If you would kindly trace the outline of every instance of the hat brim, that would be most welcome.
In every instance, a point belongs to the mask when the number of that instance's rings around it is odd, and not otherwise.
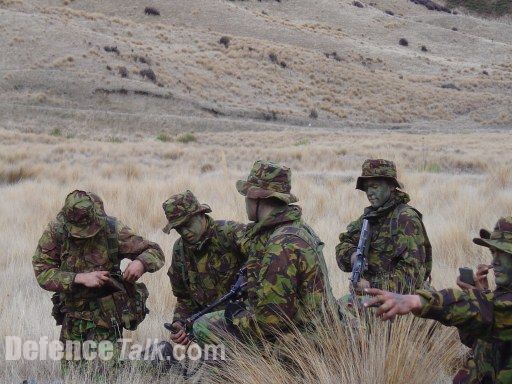
[[[184,216],[182,216],[174,220],[169,221],[165,227],[161,230],[168,235],[172,229],[181,225],[185,222],[189,220],[192,216],[202,213],[208,213],[212,212],[211,207],[205,204],[200,204],[199,209],[196,210]]]
[[[489,248],[495,248],[502,251],[512,254],[512,243],[506,241],[500,240],[494,240],[482,238],[474,238],[473,241],[475,244]]]
[[[236,187],[239,193],[249,198],[256,199],[276,198],[288,204],[296,203],[299,199],[294,195],[290,193],[282,193],[270,190],[264,189],[251,183],[244,180],[237,180]]]
[[[70,223],[66,223],[66,228],[70,235],[75,238],[89,238],[94,236],[98,233],[101,228],[101,223],[97,220],[91,224],[85,227],[74,225]]]
[[[357,180],[356,185],[356,189],[364,191],[366,191],[365,187],[364,186],[364,181],[371,179],[384,179],[389,180],[393,182],[393,184],[396,188],[403,189],[403,186],[396,178],[388,176],[359,176]]]

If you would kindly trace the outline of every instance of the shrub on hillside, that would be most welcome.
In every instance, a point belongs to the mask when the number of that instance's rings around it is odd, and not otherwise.
[[[447,4],[450,6],[461,6],[467,8],[468,10],[476,12],[481,14],[501,16],[507,14],[512,14],[512,2],[509,0],[448,0]]]

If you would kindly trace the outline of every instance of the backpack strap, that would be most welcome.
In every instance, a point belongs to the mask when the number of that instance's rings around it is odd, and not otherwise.
[[[114,273],[120,272],[119,247],[119,239],[118,234],[116,229],[117,223],[117,218],[110,216],[106,216],[107,228],[107,250],[108,256],[113,265]]]

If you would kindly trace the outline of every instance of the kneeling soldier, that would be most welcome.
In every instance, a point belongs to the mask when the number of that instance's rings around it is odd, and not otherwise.
[[[145,240],[114,217],[109,216],[104,212],[102,200],[94,193],[76,190],[66,197],[64,206],[54,221],[50,222],[40,239],[32,261],[35,275],[40,286],[46,290],[56,292],[52,300],[55,304],[53,313],[58,325],[62,324],[60,340],[84,342],[90,340],[98,342],[105,340],[113,342],[122,337],[122,328],[134,330],[144,318],[147,312],[145,305],[148,294],[146,287],[140,283],[134,284],[145,272],[155,272],[164,265],[164,256],[162,250],[156,243]],[[125,258],[133,260],[121,275],[120,261]]]
[[[309,226],[303,222],[301,207],[292,204],[298,200],[291,192],[291,169],[270,162],[258,161],[254,164],[247,180],[237,181],[237,190],[245,197],[248,219],[254,222],[249,225],[242,241],[242,250],[248,255],[246,299],[242,301],[228,304],[226,310],[214,312],[203,317],[194,326],[194,332],[200,343],[219,343],[218,334],[226,331],[239,337],[257,341],[261,339],[273,340],[278,333],[288,331],[294,326],[304,330],[312,325],[312,321],[322,315],[323,306],[333,299],[328,279],[327,270],[322,252],[323,243]]]
[[[240,241],[245,229],[245,225],[231,221],[219,220],[214,220],[207,214],[212,211],[208,205],[199,203],[191,191],[174,195],[162,204],[168,223],[163,230],[168,235],[173,228],[179,233],[180,237],[174,244],[171,266],[168,271],[173,293],[177,300],[173,320],[174,325],[180,328],[171,334],[171,340],[179,344],[187,344],[189,340],[183,325],[186,319],[226,293],[234,282],[236,274],[245,262],[246,258],[240,250]]]

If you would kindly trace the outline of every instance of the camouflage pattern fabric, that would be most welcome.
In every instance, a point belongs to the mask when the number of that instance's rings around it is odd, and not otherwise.
[[[194,215],[201,213],[207,213],[211,212],[211,208],[205,204],[200,204],[196,198],[190,190],[185,191],[187,192],[174,195],[163,203],[163,207],[168,223],[163,229],[163,233],[169,234],[172,229],[184,223]]]
[[[317,247],[321,242],[309,227],[305,227],[301,219],[301,207],[290,205],[276,209],[261,221],[250,224],[242,244],[243,251],[248,254],[247,271],[246,310],[241,311],[233,317],[232,324],[238,334],[252,338],[271,338],[278,331],[287,331],[292,323],[300,328],[310,323],[313,315],[321,315],[322,307],[330,297],[330,288],[324,261],[318,259],[323,257]],[[290,234],[294,229],[296,234]]]
[[[391,161],[382,159],[366,159],[362,166],[362,174],[357,180],[356,185],[356,189],[365,190],[364,181],[368,179],[381,178],[387,179],[393,182],[394,186],[398,188],[402,187],[397,178],[397,173],[395,164]]]
[[[341,233],[339,237],[340,242],[336,247],[336,259],[341,270],[348,272],[352,271],[351,256],[357,247],[363,218],[369,218],[371,229],[371,239],[368,254],[368,267],[361,277],[368,280],[372,287],[385,289],[396,292],[405,292],[424,287],[426,280],[429,276],[432,268],[431,247],[421,219],[421,214],[407,204],[410,200],[407,194],[396,189],[387,203],[375,210],[371,207],[366,208],[362,216],[348,225],[347,232]]]
[[[467,384],[488,383],[495,383],[499,384],[512,383],[512,289],[499,288],[493,292],[488,292],[475,290],[463,291],[456,289],[447,289],[436,292],[431,290],[419,290],[415,293],[420,295],[422,302],[422,310],[419,316],[436,320],[447,326],[455,326],[462,333],[473,338],[475,342],[473,350],[473,356],[466,365],[468,371],[467,375],[458,375],[455,382]]]
[[[60,293],[65,317],[61,332],[61,340],[109,340],[121,334],[121,330],[109,327],[101,316],[96,299],[110,293],[106,287],[96,289],[74,284],[75,274],[96,271],[108,271],[113,275],[120,275],[119,261],[125,258],[142,261],[146,272],[155,272],[164,265],[164,256],[160,247],[155,243],[148,241],[137,235],[120,221],[106,215],[102,209],[103,204],[97,195],[87,193],[94,205],[94,218],[81,218],[82,222],[77,225],[77,220],[73,221],[74,229],[70,231],[69,218],[80,217],[81,213],[74,215],[77,211],[69,207],[78,205],[78,209],[90,213],[90,207],[83,202],[85,191],[74,191],[72,200],[68,195],[65,205],[55,220],[49,223],[38,243],[32,262],[35,275],[40,286],[46,290]],[[90,223],[99,224],[99,229],[91,236]],[[108,220],[115,223],[115,235],[110,234]],[[116,258],[111,257],[113,247],[115,247]],[[116,238],[114,246],[112,235]],[[83,199],[76,199],[77,195]]]
[[[210,345],[221,344],[223,340],[223,334],[229,334],[230,332],[225,316],[225,310],[219,310],[204,315],[194,322],[192,331],[196,342],[201,346]]]
[[[240,242],[246,227],[242,224],[231,221],[215,221],[206,214],[207,224],[207,230],[199,244],[189,245],[180,238],[175,243],[173,249],[172,263],[168,271],[173,293],[177,300],[173,321],[183,321],[191,315],[201,310],[209,304],[229,291],[237,273],[246,260],[246,256],[241,252]]]

